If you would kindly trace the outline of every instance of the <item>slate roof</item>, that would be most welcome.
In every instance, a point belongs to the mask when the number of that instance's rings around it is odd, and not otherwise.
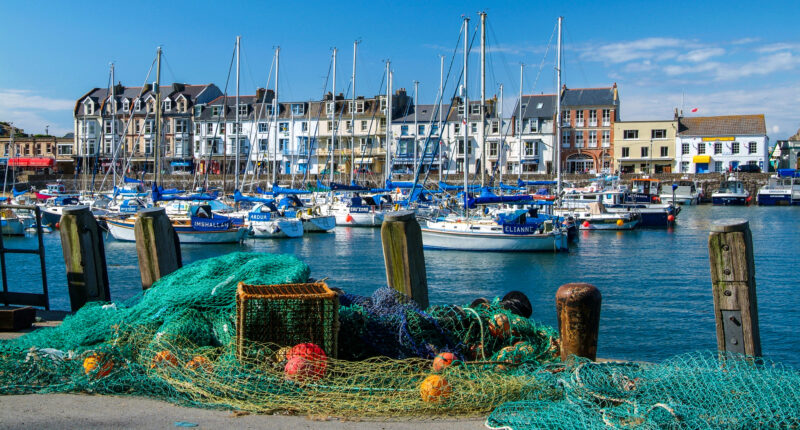
[[[432,121],[438,121],[439,117],[437,109],[438,105],[434,104],[421,104],[416,106],[417,112],[417,119],[419,123],[428,123]],[[414,108],[412,107],[409,114],[404,116],[399,117],[393,120],[393,123],[408,123],[413,124],[414,120]],[[450,104],[442,104],[441,117],[443,122],[447,121],[447,114],[450,108]]]
[[[190,108],[195,104],[205,102],[208,97],[216,96],[220,91],[213,83],[197,85],[181,84],[162,85],[159,89],[162,100],[169,98],[175,102],[182,93],[188,101],[187,107]],[[96,104],[95,115],[108,98],[110,94],[110,88],[94,88],[78,99],[76,105],[74,112],[76,116],[84,115],[83,102],[88,98],[92,99]],[[150,90],[142,94],[143,87],[122,87],[119,84],[115,90],[115,96],[121,108],[124,99],[128,99],[132,103],[137,97],[141,96],[144,101],[150,95],[155,96],[155,92]],[[164,114],[170,114],[175,112],[168,112]]]
[[[556,104],[555,94],[545,94],[541,95],[522,95],[523,107],[522,118],[553,118],[555,114]],[[515,117],[519,115],[519,100],[510,115]],[[541,102],[541,107],[538,106]]]
[[[572,89],[568,88],[563,92],[562,99],[562,110],[567,110],[576,107],[603,106],[619,107],[619,98],[614,99],[614,87],[608,87],[606,88],[586,88]],[[556,98],[555,94],[542,94],[540,95],[523,95],[522,97],[524,108],[522,114],[522,118],[552,118],[555,116],[556,104]],[[516,117],[519,113],[519,102],[518,100],[510,116]],[[538,107],[541,102],[542,106]]]
[[[679,118],[678,132],[679,136],[707,136],[766,135],[765,117],[763,113],[755,115],[736,115],[720,116],[698,117],[683,117]]]

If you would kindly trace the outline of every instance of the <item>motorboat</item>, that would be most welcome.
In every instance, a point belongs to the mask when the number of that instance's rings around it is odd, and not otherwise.
[[[19,219],[14,211],[10,209],[3,209],[0,213],[0,229],[2,235],[9,236],[24,235],[25,231],[25,226],[22,220]]]
[[[383,221],[385,211],[382,204],[383,197],[379,197],[377,202],[373,196],[362,196],[357,193],[349,197],[344,197],[334,198],[334,201],[330,204],[323,206],[322,214],[335,216],[336,225],[360,227],[373,227],[380,226]]]
[[[684,205],[694,205],[699,203],[700,194],[696,182],[686,179],[682,179],[673,183],[671,189],[662,189],[660,196],[661,203],[672,203]]]
[[[45,201],[52,198],[57,197],[69,197],[78,198],[80,197],[79,193],[67,193],[65,185],[60,181],[55,182],[57,183],[51,183],[46,185],[46,189],[35,192],[36,198],[41,201]]]
[[[630,230],[635,228],[641,222],[641,215],[635,211],[629,211],[611,212],[605,208],[602,202],[598,201],[594,201],[582,208],[560,209],[556,209],[554,212],[564,217],[571,216],[576,219],[579,229],[584,230]]]
[[[558,224],[549,219],[541,223],[529,221],[524,215],[516,218],[507,218],[495,219],[483,217],[473,218],[452,215],[445,217],[426,221],[421,229],[424,248],[435,249],[469,251],[514,252],[556,252],[568,250],[567,232]]]
[[[202,244],[239,243],[247,237],[250,231],[232,218],[212,213],[204,216],[200,214],[185,218],[177,219],[170,218],[173,227],[177,234],[181,244]],[[134,229],[136,216],[126,217],[104,217],[110,233],[116,240],[125,241],[135,241]]]
[[[293,238],[302,237],[304,232],[303,223],[299,217],[288,217],[271,202],[259,203],[248,213],[247,220],[252,236],[258,238]]]
[[[777,205],[800,205],[800,171],[793,169],[779,169],[776,175],[773,175],[765,186],[759,189],[756,198],[758,205],[770,206]]]
[[[732,176],[725,181],[722,181],[718,190],[712,193],[712,205],[737,205],[741,206],[750,204],[751,198],[749,191],[744,186],[743,182]]]

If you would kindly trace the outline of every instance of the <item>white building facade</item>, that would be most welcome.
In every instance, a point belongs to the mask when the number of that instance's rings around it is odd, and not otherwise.
[[[704,173],[725,172],[735,170],[738,166],[747,164],[759,166],[762,171],[768,171],[769,148],[769,139],[767,135],[764,114],[757,115],[739,115],[704,117],[682,117],[678,119],[678,134],[676,138],[675,159],[676,171],[680,173]]]

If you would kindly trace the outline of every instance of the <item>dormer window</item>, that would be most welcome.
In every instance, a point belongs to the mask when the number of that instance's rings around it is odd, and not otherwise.
[[[464,115],[464,105],[462,104],[458,106],[458,115]]]
[[[301,103],[293,103],[291,106],[291,110],[293,115],[302,115],[305,113],[304,110],[304,105]]]
[[[326,114],[329,115],[333,115],[334,111],[334,102],[327,102],[326,105]]]
[[[248,106],[245,104],[239,104],[238,107],[238,111],[239,115],[247,115],[248,111]]]
[[[352,101],[348,102],[348,107],[350,111],[357,113],[363,113],[364,111],[364,101],[357,101],[355,102],[355,103]]]
[[[128,112],[130,108],[130,101],[126,99],[123,102],[123,110],[124,112]]]
[[[89,99],[87,99],[87,102],[83,105],[85,105],[84,110],[85,108],[85,114],[89,115],[93,115],[94,113],[94,103]]]
[[[470,105],[470,114],[476,115],[480,114],[480,108],[481,108],[480,104],[472,104],[474,105]]]
[[[155,102],[152,100],[151,100],[147,102],[147,109],[148,113],[154,113],[155,111]]]
[[[219,116],[220,112],[220,106],[213,106],[212,109],[212,115],[215,116]]]
[[[137,111],[141,111],[141,99],[136,99],[134,106],[134,110]]]
[[[384,113],[386,113],[387,107],[387,99],[384,97],[383,96],[380,100],[380,111]]]
[[[170,99],[166,99],[163,103],[163,107],[165,111],[170,111],[172,107],[172,102]]]

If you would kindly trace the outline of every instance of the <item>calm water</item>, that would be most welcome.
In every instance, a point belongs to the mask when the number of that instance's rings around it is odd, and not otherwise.
[[[678,220],[678,226],[671,230],[642,230],[627,232],[585,232],[568,254],[506,254],[429,251],[425,253],[431,303],[467,303],[478,297],[500,296],[513,289],[524,291],[533,303],[535,319],[551,325],[556,325],[554,298],[557,288],[564,283],[582,281],[597,285],[603,296],[598,356],[614,358],[658,361],[673,354],[716,347],[707,246],[708,231],[712,220],[729,217],[742,217],[750,220],[755,250],[759,313],[763,351],[766,356],[800,368],[800,293],[800,258],[800,208],[718,207],[707,206],[685,207]],[[386,282],[378,229],[339,228],[334,234],[318,234],[292,240],[250,240],[241,245],[185,245],[182,250],[185,263],[238,250],[294,254],[310,265],[314,278],[329,277],[328,284],[359,294],[369,294]],[[106,248],[112,298],[118,300],[130,298],[141,290],[134,244],[115,241],[108,238]],[[69,309],[66,280],[58,233],[47,235],[45,241],[52,309]],[[12,255],[9,259],[9,283],[15,291],[35,291],[40,288],[37,257]],[[35,237],[6,240],[8,245],[35,247]]]

